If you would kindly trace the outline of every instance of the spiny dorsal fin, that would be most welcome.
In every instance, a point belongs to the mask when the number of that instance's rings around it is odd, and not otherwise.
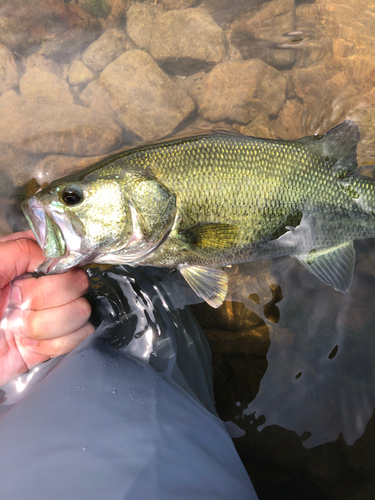
[[[345,293],[349,288],[352,282],[355,263],[355,252],[352,241],[351,241],[322,252],[312,251],[306,256],[295,256],[304,266],[308,270],[322,281],[337,290]]]
[[[198,296],[205,300],[210,305],[215,308],[218,308],[224,301],[227,294],[228,286],[228,277],[222,269],[215,269],[198,266],[194,266],[180,265],[178,268],[188,283]]]
[[[228,249],[234,248],[238,244],[239,232],[239,228],[234,225],[222,223],[208,223],[206,224],[198,224],[186,230],[180,232],[179,235],[188,245],[193,251],[203,252],[208,253],[212,251]]]
[[[304,138],[297,141],[314,150],[329,161],[334,163],[334,169],[340,172],[352,172],[357,168],[356,155],[357,145],[360,139],[360,135],[358,126],[354,121],[346,120],[330,130],[323,135],[318,135]]]

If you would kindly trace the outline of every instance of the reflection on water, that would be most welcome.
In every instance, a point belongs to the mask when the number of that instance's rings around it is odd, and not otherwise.
[[[275,0],[271,1],[219,0],[164,0],[137,2],[126,0],[32,0],[2,0],[0,10],[0,235],[27,227],[19,208],[20,200],[48,181],[82,168],[116,149],[182,134],[191,135],[201,131],[224,129],[262,137],[291,139],[325,131],[349,117],[359,125],[361,137],[357,156],[359,166],[374,164],[375,76],[375,9],[366,0]],[[374,245],[369,241],[356,243],[358,255],[353,285],[345,296],[325,286],[299,265],[287,258],[235,267],[230,270],[230,300],[215,312],[203,303],[193,306],[194,312],[203,327],[213,350],[216,406],[223,419],[235,423],[247,433],[235,441],[261,498],[373,498],[375,494],[373,476],[374,403],[373,336]],[[172,278],[178,308],[195,300],[181,279]],[[114,312],[125,319],[130,315],[122,303],[120,281],[116,297],[110,301]],[[121,322],[124,328],[131,323],[131,319]],[[119,335],[119,346],[127,340]]]

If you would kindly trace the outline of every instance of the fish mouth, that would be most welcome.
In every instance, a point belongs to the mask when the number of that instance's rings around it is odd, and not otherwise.
[[[46,207],[34,196],[22,203],[22,210],[35,236],[38,243],[42,249],[44,256],[48,258],[60,258],[64,256],[66,252],[66,246],[64,238],[59,226],[53,220],[46,211]]]

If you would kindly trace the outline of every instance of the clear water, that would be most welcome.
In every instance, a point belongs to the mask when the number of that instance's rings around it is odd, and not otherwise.
[[[0,219],[0,235],[27,228],[19,207],[21,199],[45,183],[87,165],[97,157],[117,149],[155,140],[219,129],[232,130],[253,136],[291,139],[324,132],[347,118],[357,121],[361,135],[357,159],[360,168],[370,174],[374,162],[375,78],[375,6],[364,0],[273,1],[207,0],[194,3],[184,16],[200,19],[190,25],[193,40],[216,32],[209,41],[216,56],[203,56],[189,45],[189,36],[181,32],[182,46],[175,42],[167,55],[156,45],[169,47],[169,37],[161,31],[153,40],[150,31],[157,33],[168,6],[168,1],[128,2],[122,0],[55,2],[49,13],[42,1],[3,0],[0,4],[0,42],[5,45],[0,73]],[[353,285],[345,296],[325,286],[290,258],[232,267],[228,300],[218,311],[200,303],[190,307],[206,333],[213,353],[216,408],[223,420],[233,422],[234,441],[261,499],[371,499],[375,497],[374,464],[375,406],[374,365],[374,241],[356,242],[357,259]],[[100,81],[102,68],[91,69],[88,77],[81,68],[74,74],[73,63],[82,60],[87,47],[106,30],[116,27],[120,48],[117,55],[139,48],[152,53],[167,79],[174,84],[159,101],[134,100],[130,120],[118,102],[107,102],[110,84],[94,87],[92,80]],[[251,73],[243,82],[237,77],[230,79],[233,69],[225,63],[263,60],[254,83]],[[174,121],[177,87],[191,97],[191,108]],[[78,107],[91,107],[93,115],[85,115],[77,125]],[[225,67],[229,73],[210,80],[206,75]],[[143,7],[142,22],[134,14],[134,8]],[[254,84],[251,100],[245,89]],[[104,58],[107,68],[114,53]],[[104,122],[112,132],[105,134]],[[121,309],[121,297],[117,297],[117,306]],[[132,20],[127,8],[133,8]]]

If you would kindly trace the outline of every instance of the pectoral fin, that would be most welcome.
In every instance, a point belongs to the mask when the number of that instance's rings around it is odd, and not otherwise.
[[[355,263],[355,252],[352,241],[324,251],[316,251],[312,250],[308,255],[295,257],[304,265],[304,267],[326,284],[331,286],[338,291],[345,292],[349,289],[352,281]]]
[[[188,266],[181,265],[178,268],[188,283],[198,296],[205,300],[210,305],[215,308],[218,308],[224,301],[227,294],[228,286],[228,278],[224,271],[220,269],[215,269],[198,266]]]
[[[239,241],[239,228],[236,226],[231,224],[217,223],[209,223],[207,224],[198,224],[179,233],[179,237],[187,244],[190,249],[201,255],[206,255],[222,250],[235,248]]]

